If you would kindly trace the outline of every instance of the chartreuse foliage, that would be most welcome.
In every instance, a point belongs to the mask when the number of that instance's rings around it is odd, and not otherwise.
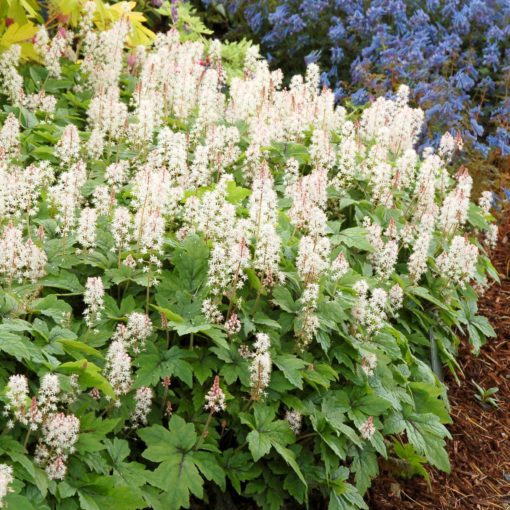
[[[44,92],[57,98],[52,115],[11,103],[7,95],[0,95],[3,141],[17,119],[21,128],[1,162],[0,239],[2,243],[0,304],[1,398],[7,412],[1,419],[0,462],[12,466],[14,481],[4,502],[9,510],[121,510],[240,507],[250,502],[266,510],[312,506],[317,501],[327,501],[329,510],[366,509],[363,496],[379,470],[378,459],[395,460],[402,473],[426,475],[426,463],[448,472],[450,467],[445,448],[450,420],[445,388],[433,368],[445,363],[454,369],[459,332],[468,337],[476,351],[494,331],[478,313],[474,283],[483,284],[487,275],[497,276],[477,237],[490,227],[491,215],[471,202],[466,219],[447,232],[434,226],[422,278],[411,279],[409,261],[417,231],[408,244],[401,244],[391,273],[382,278],[373,255],[377,251],[365,220],[400,231],[417,220],[414,211],[422,188],[388,186],[395,201],[391,204],[377,198],[367,148],[379,143],[356,131],[353,136],[359,141],[350,179],[337,183],[339,160],[318,165],[317,125],[326,130],[329,140],[325,153],[336,152],[349,135],[349,112],[328,110],[327,92],[319,96],[317,81],[295,82],[292,98],[277,88],[278,78],[250,53],[242,78],[234,78],[229,94],[223,80],[217,45],[210,56],[198,42],[180,43],[170,35],[134,71],[124,57],[118,86],[120,102],[129,111],[119,133],[108,132],[99,151],[90,141],[97,125],[92,106],[105,90],[93,83],[78,63],[63,61],[61,77],[49,78],[46,68],[34,63],[20,68],[26,94]],[[62,479],[49,476],[34,451],[44,435],[39,425],[29,434],[25,424],[13,418],[8,384],[14,374],[27,376],[29,396],[38,395],[43,375],[56,373],[61,390],[57,410],[80,419],[79,437],[66,458],[67,472]],[[254,264],[243,267],[226,290],[211,282],[218,246],[246,223],[259,202],[255,183],[261,166],[274,184],[274,226],[281,243],[273,282]],[[288,190],[293,180],[326,175],[323,230],[314,240],[328,239],[325,269],[303,274],[302,247],[307,230],[297,224],[291,208],[299,199]],[[124,338],[132,362],[129,388],[120,392],[111,371],[123,369],[111,362],[112,346],[134,312],[149,315],[153,328],[137,350]],[[401,309],[385,309],[378,328],[360,315],[360,281],[374,290],[401,287]],[[479,251],[477,262],[460,281],[440,271],[439,257],[448,253],[455,233]],[[153,63],[172,66],[156,79],[153,132],[135,130],[143,116],[137,94],[147,93],[142,78]],[[113,214],[121,207],[142,220],[132,238],[119,249]],[[267,334],[271,373],[263,392],[254,389],[258,374],[254,347]],[[318,294],[312,312],[317,320],[307,343],[301,342],[305,328],[303,292],[312,279]],[[149,201],[164,223],[152,246],[143,215]],[[211,413],[203,408],[216,375],[227,406]],[[139,390],[149,388],[153,399],[145,421],[133,422]],[[205,226],[194,222],[186,206],[202,198],[197,211],[213,210],[214,199],[222,203]],[[73,123],[79,132],[78,155],[61,151],[64,128]],[[19,259],[23,249],[35,245],[48,259],[31,280],[32,259]],[[442,185],[432,191],[432,202],[440,205],[455,183],[440,163]],[[90,282],[99,279],[104,289],[98,316],[92,320]],[[50,177],[34,188],[25,178],[29,169],[49,169]],[[96,222],[69,226],[69,217],[84,217],[86,205],[97,209]],[[211,157],[198,177],[190,171],[205,143]],[[327,269],[341,252],[349,266],[338,279]],[[184,136],[164,154],[161,134],[169,130]],[[126,178],[114,181],[107,167],[126,161]],[[277,124],[277,129],[257,147],[264,156],[256,157],[255,136]],[[225,125],[238,130],[233,142],[214,138]],[[223,320],[204,311],[204,300],[212,298]],[[173,165],[183,142],[186,146],[179,178]],[[385,152],[390,170],[397,165],[398,150]],[[143,178],[169,177],[145,190]],[[226,261],[240,245],[236,238],[222,258]],[[418,174],[432,161],[424,159],[412,167]],[[253,235],[246,235],[250,257],[255,257]],[[234,329],[224,324],[235,313],[240,323]],[[207,230],[220,213],[224,215],[217,230]],[[31,190],[33,201],[11,200]],[[296,103],[301,109],[291,122],[287,117]],[[289,417],[290,411],[303,419],[299,428]],[[106,187],[106,207],[96,191]],[[289,159],[297,162],[295,175],[288,170]],[[62,204],[75,200],[65,217]],[[238,99],[245,89],[251,92],[244,102]],[[16,230],[22,241],[9,241]],[[26,413],[27,400],[18,412]]]
[[[69,35],[73,32],[77,31],[87,3],[91,1],[95,6],[93,17],[93,27],[97,30],[107,30],[123,17],[128,19],[131,28],[126,42],[133,52],[138,45],[148,46],[157,35],[147,25],[146,14],[155,23],[159,24],[166,30],[171,27],[178,30],[182,41],[200,41],[208,46],[210,41],[206,37],[214,33],[204,25],[191,4],[184,2],[171,2],[167,0],[158,5],[138,5],[137,2],[129,1],[106,3],[101,0],[48,0],[44,2],[32,0],[8,0],[0,5],[0,51],[5,50],[14,45],[20,45],[22,59],[42,62],[41,56],[34,47],[34,39],[39,28],[38,24],[44,22],[54,32],[58,30]],[[229,79],[241,73],[242,67],[246,53],[251,44],[247,39],[234,42],[226,42],[221,49],[225,70]],[[138,12],[137,7],[144,7],[144,12]]]
[[[22,57],[40,62],[40,58],[33,46],[33,38],[38,30],[38,24],[43,22],[52,27],[63,27],[74,30],[78,27],[87,0],[7,0],[0,5],[0,50],[5,50],[15,43],[22,47]],[[135,11],[136,1],[122,1],[111,4],[98,0],[92,0],[96,7],[93,20],[94,25],[99,31],[109,28],[123,16],[128,18],[132,28],[127,42],[133,47],[150,44],[156,35],[144,25],[146,19],[143,13]]]

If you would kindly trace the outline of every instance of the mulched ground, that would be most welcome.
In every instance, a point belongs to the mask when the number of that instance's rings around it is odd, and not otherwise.
[[[500,274],[501,286],[495,285],[487,292],[480,304],[480,312],[488,317],[499,336],[482,349],[479,358],[470,354],[467,343],[460,347],[459,360],[463,373],[459,374],[460,386],[451,378],[447,381],[452,415],[454,422],[449,428],[453,438],[448,447],[453,472],[449,475],[430,469],[431,490],[424,480],[416,477],[410,480],[397,479],[388,472],[384,472],[374,483],[367,500],[371,510],[419,510],[423,509],[446,510],[510,510],[510,286],[510,222],[500,229],[500,244],[493,255],[493,262]],[[499,407],[483,406],[474,398],[477,392],[471,380],[485,389],[498,386]]]

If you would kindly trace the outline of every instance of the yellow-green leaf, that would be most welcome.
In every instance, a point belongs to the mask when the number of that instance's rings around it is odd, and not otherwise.
[[[33,36],[37,33],[38,29],[33,23],[29,22],[22,25],[15,23],[11,24],[3,35],[0,40],[0,47],[8,48],[12,45],[31,40]]]

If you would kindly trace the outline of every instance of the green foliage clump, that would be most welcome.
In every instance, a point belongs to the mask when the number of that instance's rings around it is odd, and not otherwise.
[[[318,499],[328,501],[329,510],[367,508],[363,496],[378,471],[378,458],[395,459],[403,472],[426,475],[426,462],[446,471],[450,468],[445,446],[449,416],[445,389],[432,367],[447,363],[454,371],[459,332],[469,337],[475,351],[494,333],[487,320],[477,314],[477,293],[495,273],[482,242],[494,238],[487,195],[480,206],[469,201],[471,179],[463,170],[452,178],[447,169],[448,154],[454,149],[445,142],[443,153],[418,155],[412,148],[423,118],[421,111],[407,107],[404,89],[396,101],[381,99],[359,115],[335,106],[331,91],[319,92],[317,68],[310,67],[306,78],[295,77],[286,90],[280,72],[271,72],[253,48],[247,48],[244,68],[228,77],[220,57],[232,48],[180,40],[175,30],[158,36],[153,46],[129,55],[122,50],[129,31],[123,20],[84,42],[76,61],[41,55],[44,64],[18,65],[16,47],[1,55],[0,260],[0,334],[2,403],[0,459],[4,466],[5,505],[10,509],[115,510],[157,509],[241,507],[249,501],[264,509],[305,507]]]

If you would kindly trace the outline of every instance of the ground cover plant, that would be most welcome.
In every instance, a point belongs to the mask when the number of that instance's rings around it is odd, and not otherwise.
[[[362,104],[377,95],[394,92],[400,82],[410,85],[412,100],[425,111],[429,133],[428,141],[437,144],[444,131],[458,132],[465,142],[474,167],[489,166],[485,159],[490,154],[489,162],[507,170],[507,157],[510,153],[509,117],[510,49],[508,43],[510,32],[510,3],[506,0],[481,1],[477,0],[429,0],[425,2],[412,2],[404,0],[381,1],[305,0],[260,0],[256,2],[241,0],[203,0],[207,21],[230,39],[249,34],[257,40],[276,67],[283,67],[288,73],[303,69],[307,63],[318,62],[323,69],[320,82],[333,88],[337,98],[349,97],[354,104]]]
[[[297,76],[284,88],[282,72],[270,70],[255,48],[248,48],[243,69],[228,74],[223,65],[220,42],[181,41],[177,31],[158,34],[152,46],[124,49],[130,32],[129,17],[122,17],[106,31],[92,31],[93,5],[87,2],[77,41],[39,28],[33,42],[42,63],[20,64],[20,46],[12,45],[0,55],[0,279],[0,335],[1,367],[0,502],[10,509],[156,509],[239,507],[248,501],[263,509],[296,508],[319,499],[333,509],[367,508],[362,496],[378,472],[378,458],[396,459],[403,473],[426,475],[425,463],[447,471],[448,401],[439,375],[442,363],[454,370],[458,334],[468,335],[475,352],[494,331],[477,312],[477,295],[496,274],[486,255],[498,235],[490,216],[491,194],[483,194],[477,205],[470,200],[472,180],[464,167],[447,170],[460,142],[447,133],[436,150],[415,151],[425,113],[408,105],[408,88],[402,86],[393,99],[380,98],[361,113],[335,106],[334,92],[320,88],[319,67],[310,64],[305,77]]]

